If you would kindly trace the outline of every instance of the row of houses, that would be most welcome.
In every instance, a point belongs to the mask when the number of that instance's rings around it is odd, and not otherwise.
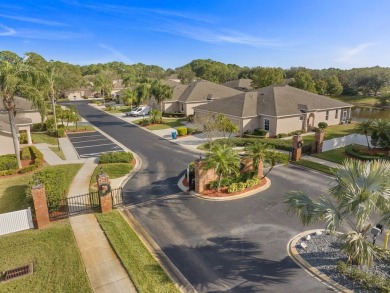
[[[252,132],[256,129],[264,129],[268,131],[268,135],[272,137],[282,133],[287,133],[299,130],[309,131],[318,126],[318,122],[325,122],[329,125],[335,125],[346,122],[350,117],[352,105],[324,96],[312,93],[286,85],[276,85],[253,90],[250,79],[241,79],[222,84],[218,84],[204,80],[199,80],[185,85],[174,79],[169,79],[164,82],[173,88],[173,96],[171,100],[164,101],[161,106],[163,111],[171,113],[176,112],[184,113],[185,116],[194,115],[195,119],[202,116],[223,114],[239,127],[239,136],[245,132]],[[16,97],[17,112],[16,121],[19,130],[26,130],[29,138],[29,128],[32,123],[40,122],[40,114],[27,99]],[[4,106],[0,103],[0,140],[1,144],[0,155],[13,152],[12,140],[8,118]],[[70,100],[87,95],[92,97],[93,93],[86,90],[68,91],[67,95]],[[114,87],[112,94],[119,99],[123,86],[122,81],[114,81]],[[152,107],[159,108],[153,97],[149,102]]]
[[[239,134],[253,131],[258,128],[267,130],[269,136],[301,130],[309,131],[318,126],[318,122],[325,122],[329,125],[336,125],[342,123],[346,123],[350,116],[352,105],[325,96],[319,95],[286,85],[276,85],[252,90],[250,80],[237,80],[221,85],[209,81],[201,80],[185,85],[179,83],[175,84],[170,83],[174,90],[172,100],[163,102],[163,111],[168,112],[182,112],[187,116],[193,114],[196,118],[201,116],[223,114],[239,127]]]

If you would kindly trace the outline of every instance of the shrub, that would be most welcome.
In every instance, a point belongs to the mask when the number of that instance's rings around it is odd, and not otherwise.
[[[289,136],[285,133],[279,133],[277,136],[277,138],[283,138]]]
[[[21,159],[24,160],[31,160],[31,154],[30,149],[27,145],[27,147],[22,148],[21,153]]]
[[[254,130],[254,134],[260,136],[267,136],[265,135],[269,132],[263,129],[258,128]]]
[[[221,181],[221,185],[219,186],[224,187],[229,186],[231,183],[231,179],[227,178],[222,178]],[[210,182],[210,189],[217,188],[218,186],[218,180],[217,180]]]
[[[179,118],[181,117],[185,117],[185,113],[181,112],[164,112],[162,115],[165,117],[175,117]]]
[[[63,137],[67,136],[65,134],[65,129],[63,128],[58,128],[56,134],[57,137]]]
[[[245,189],[246,188],[246,184],[243,182],[238,182],[237,185],[237,191],[241,191]]]
[[[390,159],[390,157],[389,157],[384,154],[377,154],[373,155],[363,150],[357,148],[352,145],[353,146],[348,146],[345,148],[345,152],[349,155],[358,159],[362,160],[366,160],[385,159]]]
[[[131,163],[134,157],[133,157],[132,153],[128,152],[111,152],[113,153],[109,153],[101,155],[100,158],[99,163],[103,164],[106,163]]]
[[[192,134],[197,130],[194,128],[187,127],[187,133],[191,135]]]
[[[259,178],[254,178],[247,180],[245,183],[247,188],[250,188],[257,185],[257,183],[258,185],[260,181]]]
[[[0,171],[18,169],[18,165],[17,160],[15,155],[11,154],[7,155],[0,156]]]
[[[177,127],[176,129],[178,133],[178,136],[182,136],[186,135],[188,131],[187,132],[187,127],[183,126],[181,127]]]
[[[34,123],[32,126],[32,132],[35,132],[46,131],[47,129],[46,123]]]
[[[61,200],[65,195],[67,187],[65,181],[60,179],[65,177],[65,171],[62,169],[51,168],[53,169],[46,169],[35,173],[35,177],[39,179],[40,182],[44,184],[47,198],[49,203],[49,211],[57,210],[61,205]],[[26,193],[29,198],[31,198],[31,189],[35,183],[33,178],[28,184],[26,189]]]
[[[258,141],[259,142],[267,144],[271,146],[273,146],[277,149],[279,149],[289,151],[291,150],[291,141],[287,140],[274,139],[250,138],[230,138],[226,139],[222,138],[223,139],[218,139],[213,142],[215,143],[224,144],[228,143],[230,145],[234,147],[244,147],[252,145],[253,143]]]
[[[28,143],[27,134],[26,132],[21,132],[19,138],[19,143],[22,144],[26,144]]]
[[[43,158],[44,158],[42,153],[34,146],[28,146],[30,150],[32,157],[33,160],[38,159],[36,158],[43,160]]]
[[[54,119],[52,118],[48,118],[46,121],[46,127],[48,131],[52,131],[54,128]]]
[[[325,130],[328,126],[329,125],[325,122],[319,122],[318,124],[318,128],[321,130]]]
[[[230,193],[237,192],[238,190],[238,184],[236,183],[232,183],[228,188],[228,193]]]
[[[5,176],[12,175],[17,173],[17,169],[13,169],[9,170],[6,170],[0,171],[0,176]]]

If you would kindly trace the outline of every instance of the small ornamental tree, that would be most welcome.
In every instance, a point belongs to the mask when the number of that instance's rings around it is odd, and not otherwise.
[[[320,131],[324,131],[328,126],[329,125],[325,122],[319,122],[318,125],[318,127]]]

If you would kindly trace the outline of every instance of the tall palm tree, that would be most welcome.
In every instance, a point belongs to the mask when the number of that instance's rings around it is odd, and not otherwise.
[[[267,149],[269,150],[266,150],[265,158],[265,162],[269,164],[270,168],[268,170],[263,176],[261,179],[265,178],[272,170],[276,165],[276,164],[281,163],[283,164],[288,163],[288,155],[282,153],[278,151],[276,151],[272,149]]]
[[[357,133],[362,134],[366,136],[367,146],[370,151],[370,146],[368,138],[368,134],[371,132],[372,128],[373,125],[372,120],[366,120],[361,122],[356,125],[355,130]]]
[[[384,149],[390,151],[390,122],[389,120],[381,119],[377,119],[372,122],[372,130],[371,141],[374,146],[379,146],[379,147]]]
[[[34,69],[27,65],[21,60],[16,61],[12,63],[6,60],[2,60],[0,63],[0,96],[3,101],[5,108],[7,111],[10,124],[16,158],[20,169],[22,167],[20,157],[20,153],[18,137],[18,132],[15,123],[16,107],[14,97],[15,95],[19,95],[30,100],[39,108],[43,107],[44,103],[39,91],[35,87],[31,86],[31,81],[35,80],[37,75],[35,73]]]
[[[206,170],[214,169],[216,174],[217,174],[218,178],[217,190],[220,191],[220,187],[221,181],[223,176],[228,176],[231,174],[237,174],[239,171],[240,163],[240,159],[238,154],[229,146],[225,144],[216,144],[211,148],[211,152],[208,155],[205,161],[205,166]]]
[[[252,144],[246,147],[245,150],[246,154],[246,158],[251,159],[252,161],[253,166],[254,170],[257,170],[259,180],[263,178],[263,176],[264,162],[266,157],[267,151],[269,147],[268,145],[257,141]]]
[[[341,249],[348,257],[349,263],[371,265],[373,260],[380,257],[383,251],[378,247],[374,245],[367,239],[372,228],[379,224],[390,226],[390,162],[385,160],[377,161],[369,161],[347,160],[335,171],[335,180],[337,184],[333,187],[329,189],[328,194],[334,199],[332,200],[322,195],[317,202],[303,192],[289,192],[285,201],[288,206],[288,210],[297,214],[304,226],[320,221],[325,220],[326,229],[332,232],[338,231],[343,224],[350,230],[339,237],[343,243]]]

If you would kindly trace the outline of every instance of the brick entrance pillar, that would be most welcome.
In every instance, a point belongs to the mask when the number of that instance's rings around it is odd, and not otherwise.
[[[39,229],[40,229],[48,225],[50,222],[48,209],[47,202],[44,185],[40,183],[38,183],[33,186],[31,191],[34,204],[34,208],[37,227]]]
[[[196,160],[195,163],[195,192],[198,193],[202,193],[204,190],[207,184],[217,179],[218,177],[215,173],[214,169],[205,170],[204,167],[204,162],[200,160]]]
[[[315,152],[318,153],[322,153],[323,144],[325,133],[324,131],[317,131],[315,134]]]
[[[292,145],[293,149],[292,150],[292,161],[299,161],[301,158],[302,139],[301,135],[295,135],[293,136]]]
[[[100,200],[100,204],[101,212],[103,213],[108,212],[112,210],[112,203],[111,188],[109,176],[101,170],[101,173],[96,176]]]

